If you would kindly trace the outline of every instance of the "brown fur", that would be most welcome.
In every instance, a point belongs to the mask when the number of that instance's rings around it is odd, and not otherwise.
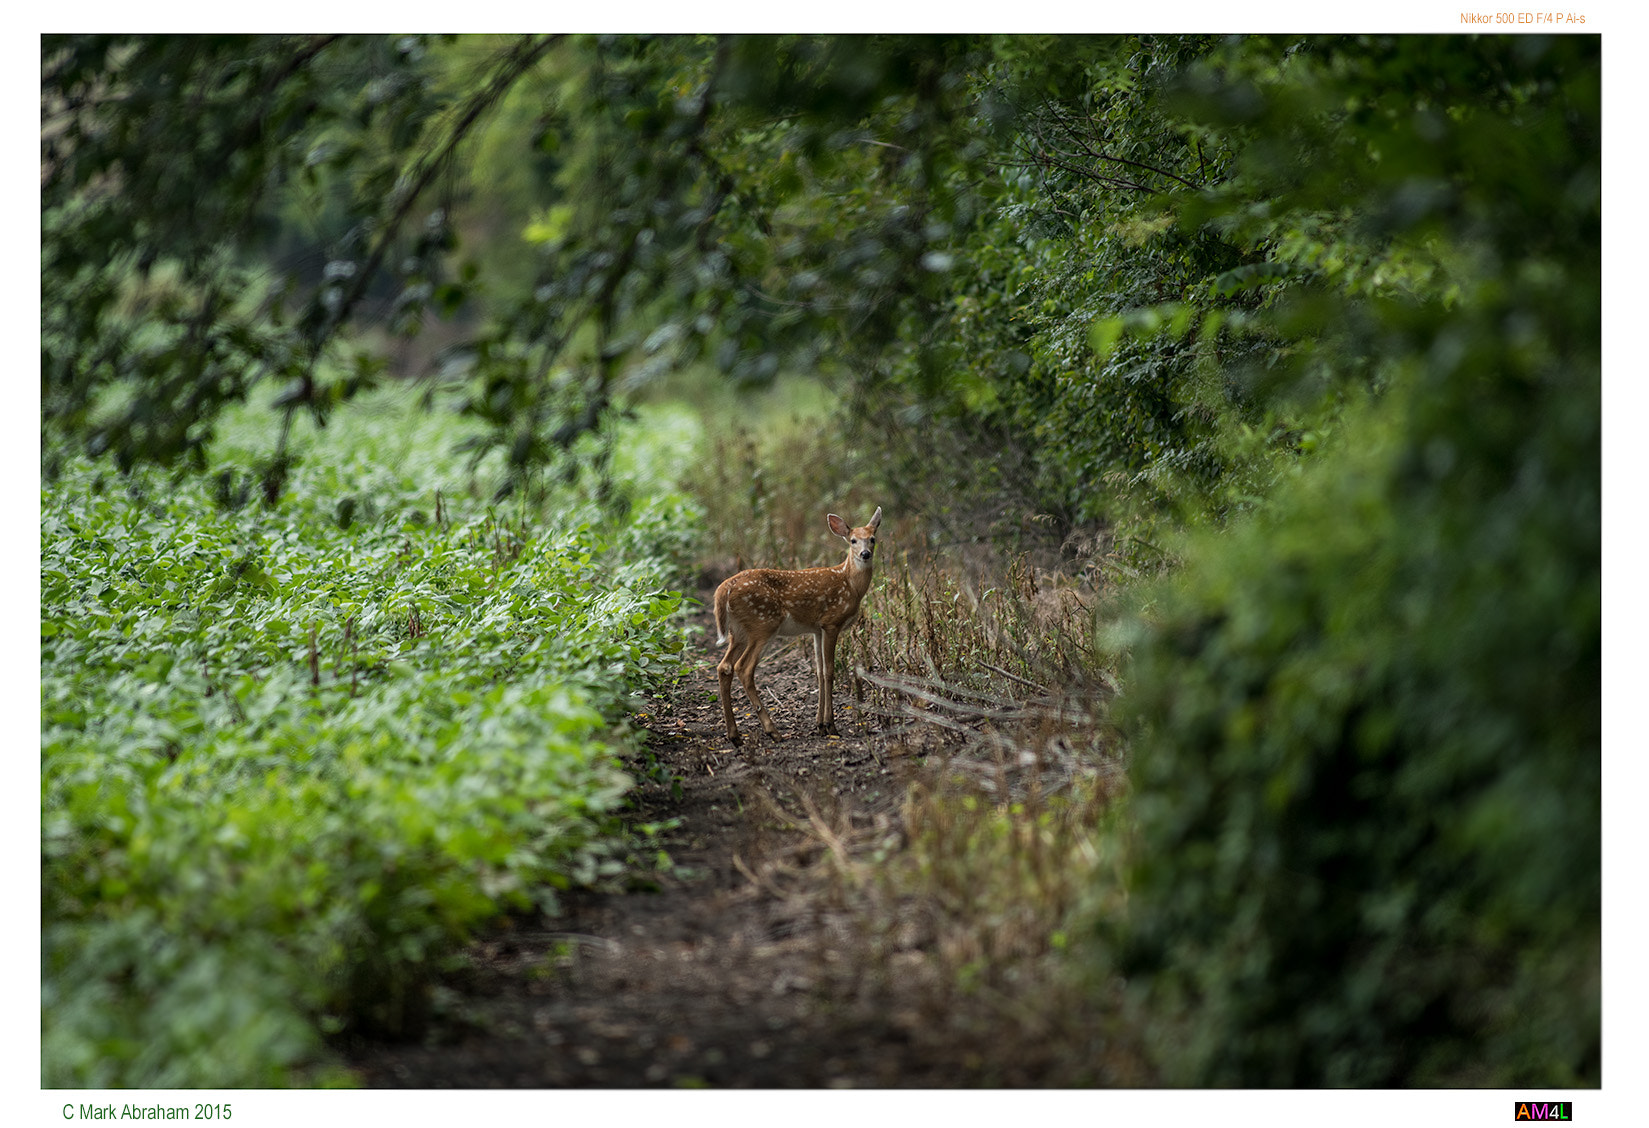
[[[816,719],[821,732],[834,734],[833,701],[835,651],[839,635],[855,622],[872,577],[875,531],[882,519],[879,506],[867,525],[850,529],[839,516],[828,514],[830,530],[848,541],[848,556],[841,565],[800,570],[747,569],[722,582],[712,597],[719,644],[725,642],[728,647],[718,666],[721,703],[730,742],[741,743],[731,704],[732,680],[736,672],[769,739],[779,739],[773,718],[758,694],[753,674],[767,645],[775,635],[812,634],[819,699]]]

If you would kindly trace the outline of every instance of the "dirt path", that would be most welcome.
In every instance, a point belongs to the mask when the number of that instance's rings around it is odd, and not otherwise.
[[[840,738],[820,738],[811,731],[816,698],[805,646],[770,651],[758,675],[785,740],[763,742],[742,698],[737,711],[746,743],[734,750],[722,730],[709,633],[696,634],[700,668],[651,721],[651,751],[680,783],[679,798],[668,783],[644,778],[634,795],[639,822],[680,821],[663,839],[677,867],[656,892],[579,896],[562,918],[493,935],[471,945],[467,970],[446,977],[436,990],[435,1018],[418,1044],[357,1043],[345,1052],[366,1085],[381,1087],[934,1087],[981,1083],[981,1055],[950,1032],[942,1042],[924,1034],[933,1026],[916,996],[902,1001],[897,970],[865,966],[852,921],[813,865],[835,836],[893,834],[904,774],[883,739],[854,712],[841,685],[836,699]]]

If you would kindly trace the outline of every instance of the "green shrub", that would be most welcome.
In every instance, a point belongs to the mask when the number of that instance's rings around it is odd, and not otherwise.
[[[1381,145],[1415,163],[1456,161],[1440,207],[1414,222],[1447,266],[1446,293],[1410,300],[1344,301],[1340,324],[1316,327],[1319,361],[1353,366],[1377,356],[1390,377],[1385,392],[1349,409],[1331,447],[1286,479],[1260,515],[1189,542],[1183,576],[1160,593],[1154,621],[1138,640],[1125,696],[1135,735],[1136,838],[1127,925],[1111,935],[1167,1079],[1209,1085],[1598,1085],[1600,1076],[1601,571],[1598,149],[1595,43],[1568,40],[1536,44],[1396,43],[1387,62],[1451,81],[1479,66],[1503,75],[1508,95],[1407,146],[1416,117],[1397,118]],[[1374,205],[1414,203],[1416,167],[1402,164],[1385,179],[1365,177]]]
[[[1401,428],[1366,419],[1357,454],[1295,484],[1273,515],[1202,545],[1133,669],[1132,707],[1145,726],[1134,765],[1140,838],[1128,959],[1133,972],[1155,971],[1147,1010],[1174,1047],[1164,1058],[1170,1077],[1191,1083],[1285,1085],[1475,1082],[1558,1086],[1597,1082],[1600,871],[1599,589],[1596,471],[1578,444],[1596,401],[1577,396],[1546,405],[1554,424],[1467,522],[1423,494],[1403,492]],[[1542,462],[1553,475],[1542,482],[1524,470]]]

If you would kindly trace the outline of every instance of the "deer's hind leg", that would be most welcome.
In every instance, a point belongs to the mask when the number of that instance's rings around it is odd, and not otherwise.
[[[760,695],[755,682],[755,670],[771,636],[750,636],[746,641],[744,648],[733,660],[733,672],[737,674],[756,713],[766,735],[772,740],[782,739],[771,714]]]
[[[735,669],[735,652],[740,649],[741,637],[735,632],[730,632],[727,649],[717,668],[719,684],[719,694],[728,738],[733,745],[737,746],[742,743],[735,720],[731,701],[732,681]]]

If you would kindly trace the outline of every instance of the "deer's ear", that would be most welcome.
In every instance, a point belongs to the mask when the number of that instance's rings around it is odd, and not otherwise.
[[[878,528],[881,520],[882,511],[879,505],[874,514],[867,524],[869,528],[874,529]]]
[[[849,536],[851,530],[844,520],[837,515],[832,513],[827,515],[828,524],[833,533],[844,538]]]

